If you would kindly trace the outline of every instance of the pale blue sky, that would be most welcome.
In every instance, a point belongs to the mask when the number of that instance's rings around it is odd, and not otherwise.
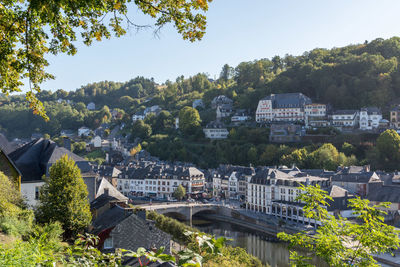
[[[200,72],[206,72],[212,77],[217,76],[225,63],[235,67],[239,62],[288,54],[297,55],[317,47],[326,48],[338,47],[350,44],[359,43],[377,38],[387,38],[400,35],[400,0],[231,0],[213,0],[207,13],[208,21],[207,32],[202,41],[191,43],[182,39],[172,26],[163,27],[159,38],[154,37],[151,30],[128,33],[125,37],[93,43],[90,47],[78,44],[78,53],[74,56],[60,55],[49,58],[50,66],[48,70],[56,76],[55,80],[44,83],[42,89],[53,90],[61,88],[65,90],[73,90],[88,83],[105,80],[114,81],[126,81],[137,76],[152,77],[160,84],[168,79],[175,80],[178,75],[190,76]]]

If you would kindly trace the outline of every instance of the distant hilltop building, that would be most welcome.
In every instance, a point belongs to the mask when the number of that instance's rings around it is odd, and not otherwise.
[[[400,105],[396,105],[391,111],[390,114],[390,122],[391,126],[397,129],[400,128]]]
[[[360,130],[370,130],[375,129],[379,127],[379,124],[382,119],[382,113],[380,109],[376,107],[369,107],[365,108],[362,108],[360,112],[360,120],[359,122]]]
[[[225,139],[227,138],[229,133],[227,129],[223,123],[219,121],[213,121],[207,124],[207,125],[203,130],[204,133],[206,138],[213,139]]]
[[[358,121],[359,111],[357,110],[336,110],[332,115],[332,124],[334,127],[345,128],[352,128],[356,126]]]
[[[95,103],[92,102],[88,103],[87,108],[87,109],[92,111],[95,110],[96,106],[95,107]]]
[[[326,127],[330,125],[330,123],[327,117],[327,105],[325,104],[313,103],[309,104],[306,104],[304,108],[305,118],[305,125],[307,128],[312,127]]]
[[[233,105],[233,100],[223,95],[219,95],[212,100],[211,105],[212,108],[215,109],[219,106],[224,105]]]
[[[202,99],[195,99],[192,104],[192,107],[195,108],[204,108],[204,104]]]
[[[259,101],[256,113],[256,121],[259,123],[265,122],[280,121],[290,122],[301,121],[305,121],[305,116],[304,109],[305,105],[313,103],[310,98],[301,93],[287,93],[283,94],[272,94],[264,98]]]

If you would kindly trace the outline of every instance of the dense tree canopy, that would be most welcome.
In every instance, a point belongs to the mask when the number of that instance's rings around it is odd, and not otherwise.
[[[53,75],[46,72],[45,67],[49,65],[46,59],[47,54],[66,53],[72,55],[78,52],[74,44],[77,40],[77,34],[79,33],[85,44],[90,45],[93,40],[100,41],[104,38],[110,38],[112,34],[118,37],[123,36],[130,27],[139,29],[150,25],[142,25],[131,17],[129,10],[136,8],[155,20],[154,24],[157,29],[168,23],[172,23],[183,38],[192,41],[201,39],[204,35],[206,24],[206,19],[203,13],[208,10],[208,0],[201,1],[197,0],[174,1],[168,0],[143,0],[129,1],[125,0],[109,1],[104,0],[98,1],[85,0],[79,1],[26,1],[7,0],[0,3],[0,39],[1,43],[0,50],[0,88],[3,93],[20,91],[25,78],[29,80],[30,91],[26,94],[26,98],[34,112],[46,117],[44,108],[33,92],[40,92],[40,84],[49,79],[53,79]]]
[[[91,222],[91,215],[88,200],[88,195],[87,188],[82,178],[80,170],[72,159],[65,155],[49,168],[49,177],[45,179],[45,183],[41,189],[40,196],[40,203],[37,212],[36,218],[40,223],[60,222],[65,232],[65,237],[70,237],[82,232]]]

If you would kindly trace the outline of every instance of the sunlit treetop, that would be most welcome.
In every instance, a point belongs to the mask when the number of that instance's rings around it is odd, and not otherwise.
[[[45,59],[47,54],[66,53],[73,56],[77,51],[76,46],[77,34],[80,34],[85,44],[90,45],[93,40],[100,41],[104,38],[108,39],[114,36],[119,37],[125,34],[130,29],[138,29],[150,27],[157,31],[167,24],[172,23],[185,40],[193,41],[201,40],[205,32],[206,26],[206,18],[204,14],[208,9],[208,5],[212,0],[64,0],[34,0],[30,1],[4,0],[0,2],[0,87],[2,93],[20,92],[25,82],[29,83],[29,90],[25,96],[34,113],[40,115],[48,120],[45,110],[41,102],[36,98],[35,93],[40,91],[40,84],[49,79],[54,79],[53,75],[44,71],[49,62]],[[129,14],[129,10],[133,10],[136,8],[154,19],[154,25],[143,25],[138,22]]]

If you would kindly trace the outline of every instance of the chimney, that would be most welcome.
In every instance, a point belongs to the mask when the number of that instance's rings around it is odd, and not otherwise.
[[[63,144],[64,148],[65,148],[70,151],[71,151],[71,140],[67,137],[63,137]]]
[[[140,218],[144,220],[146,220],[146,210],[144,209],[137,209],[136,215]]]

